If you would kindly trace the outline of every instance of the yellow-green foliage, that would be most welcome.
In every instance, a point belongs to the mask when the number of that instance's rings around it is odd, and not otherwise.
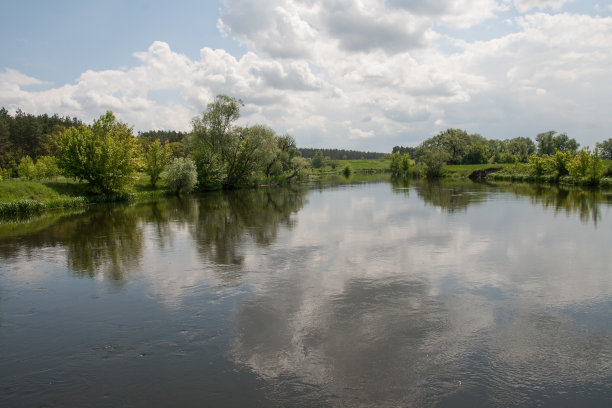
[[[30,156],[24,156],[21,160],[19,165],[17,169],[19,177],[29,180],[33,180],[37,178],[37,170],[33,160]]]
[[[47,179],[52,178],[58,176],[60,172],[57,162],[57,158],[53,156],[40,156],[36,162],[36,171],[38,179]]]
[[[600,179],[603,175],[604,169],[604,165],[597,151],[593,152],[592,153],[588,147],[580,150],[567,165],[570,176],[582,182],[593,183]]]
[[[168,143],[161,144],[159,140],[155,140],[148,148],[144,158],[145,160],[145,171],[150,177],[151,186],[155,187],[160,176],[166,165],[167,164],[172,153]]]
[[[390,162],[389,168],[391,172],[394,176],[404,176],[408,174],[410,170],[415,164],[413,160],[411,160],[409,154],[407,153],[402,154],[398,153],[392,153],[390,156],[391,161]]]
[[[91,186],[106,194],[118,191],[131,184],[133,180],[133,176],[139,165],[138,146],[130,128],[125,124],[117,120],[111,111],[107,111],[107,113],[94,122],[92,127],[82,126],[78,128],[72,127],[66,130],[61,134],[59,142],[58,161],[59,167],[69,176],[89,182]]]
[[[538,156],[534,154],[529,157],[528,166],[530,173],[537,176],[541,176],[545,174],[551,173],[554,168],[554,163],[551,157],[547,155]]]

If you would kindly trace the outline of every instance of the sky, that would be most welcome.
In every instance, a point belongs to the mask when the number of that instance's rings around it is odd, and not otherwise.
[[[240,125],[265,124],[280,134],[292,134],[299,147],[339,148],[389,153],[394,145],[414,146],[448,128],[458,128],[492,139],[535,136],[549,130],[566,133],[585,147],[612,137],[612,1],[568,0],[278,0],[164,1],[1,0],[0,104],[12,114],[19,108],[28,113],[75,116],[88,123],[110,109],[136,132],[150,130],[191,130],[191,120],[202,113],[218,93],[244,100]]]

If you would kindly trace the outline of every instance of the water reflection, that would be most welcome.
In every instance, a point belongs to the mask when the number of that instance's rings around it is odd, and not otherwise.
[[[261,189],[214,193],[137,205],[97,207],[84,214],[63,214],[60,219],[12,227],[0,243],[1,315],[0,339],[11,358],[11,370],[0,367],[0,379],[35,378],[39,383],[54,364],[70,361],[60,374],[69,378],[87,372],[82,361],[99,364],[99,350],[127,350],[104,362],[107,375],[131,390],[142,374],[166,372],[178,381],[159,382],[148,394],[153,402],[160,395],[180,394],[197,406],[208,397],[201,386],[222,378],[225,394],[210,386],[207,390],[222,406],[229,383],[254,394],[263,392],[269,405],[412,406],[606,405],[612,380],[612,254],[608,249],[612,231],[606,202],[601,195],[536,187],[397,181],[389,187],[388,183],[334,184],[332,188]],[[36,359],[20,347],[22,339],[36,339],[40,325],[55,335],[54,344],[37,346]],[[110,299],[98,299],[97,279],[126,284],[130,294],[117,293]],[[36,368],[20,366],[22,355],[33,361]],[[92,343],[91,338],[106,337],[105,344]],[[126,406],[136,399],[126,390]],[[91,381],[86,388],[105,393]]]
[[[409,194],[411,190],[416,192],[425,202],[441,208],[450,213],[464,211],[470,206],[479,204],[489,199],[492,193],[511,193],[518,197],[528,197],[533,204],[539,204],[548,209],[552,209],[557,214],[564,213],[570,216],[576,213],[582,222],[597,225],[601,218],[602,206],[612,204],[612,193],[595,189],[589,189],[536,184],[518,183],[485,184],[460,181],[436,180],[429,182],[416,181],[408,179],[392,179],[392,191],[401,194]]]
[[[310,387],[309,395],[340,405],[405,405],[497,406],[589,402],[597,406],[609,397],[606,386],[611,381],[612,333],[609,313],[604,311],[612,302],[611,256],[606,250],[611,230],[595,232],[591,226],[554,220],[525,200],[516,201],[506,194],[486,199],[475,194],[463,194],[472,200],[457,200],[451,197],[471,190],[444,186],[394,186],[394,191],[403,194],[390,201],[381,185],[366,188],[331,190],[323,196],[311,196],[309,206],[300,212],[290,240],[273,254],[252,259],[244,268],[266,273],[246,276],[253,289],[253,296],[239,305],[236,314],[238,333],[232,347],[235,358],[268,381],[272,391],[283,401],[290,400],[304,383]],[[453,211],[431,211],[420,199],[426,195],[433,202],[448,205]],[[590,324],[572,314],[578,309],[594,317]],[[480,203],[476,210],[456,214],[468,202]]]
[[[146,204],[98,206],[84,214],[44,216],[26,223],[6,223],[1,226],[6,237],[0,239],[0,257],[7,259],[23,256],[30,261],[39,256],[41,249],[59,247],[65,248],[67,266],[76,276],[117,280],[125,279],[130,272],[136,270],[142,256],[144,243],[148,240],[157,243],[158,249],[162,250],[172,243],[176,228],[187,227],[192,235],[202,259],[220,265],[241,265],[240,243],[248,236],[261,246],[267,246],[275,241],[279,225],[290,227],[293,221],[291,216],[301,209],[305,202],[307,189],[296,188],[245,190],[231,192],[214,192],[202,196],[171,199]],[[15,235],[19,237],[17,241],[12,240]],[[149,235],[145,238],[145,228]]]
[[[293,223],[291,215],[296,213],[303,207],[307,190],[300,188],[293,189],[251,190],[243,190],[212,193],[204,199],[197,202],[198,206],[191,224],[191,232],[199,250],[204,259],[209,260],[221,265],[241,265],[243,261],[238,249],[245,235],[251,237],[258,246],[268,246],[275,241],[279,225],[291,227]]]

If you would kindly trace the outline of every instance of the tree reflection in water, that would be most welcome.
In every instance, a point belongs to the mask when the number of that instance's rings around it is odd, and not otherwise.
[[[612,193],[591,189],[520,183],[501,183],[497,184],[442,180],[426,181],[403,179],[396,179],[391,181],[394,193],[409,194],[411,190],[416,192],[425,202],[441,208],[450,213],[465,211],[470,206],[481,203],[486,200],[491,193],[511,193],[518,197],[528,197],[533,204],[539,204],[548,209],[553,209],[555,213],[565,213],[569,216],[577,214],[583,223],[593,223],[596,227],[601,218],[601,204],[612,202]]]

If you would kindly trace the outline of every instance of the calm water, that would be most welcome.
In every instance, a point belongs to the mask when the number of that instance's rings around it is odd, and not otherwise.
[[[395,184],[380,182],[220,193],[127,206],[95,207],[79,213],[52,213],[31,222],[0,223],[0,406],[454,406],[609,406],[612,402],[612,198],[601,194],[524,186],[486,186],[475,184]]]

